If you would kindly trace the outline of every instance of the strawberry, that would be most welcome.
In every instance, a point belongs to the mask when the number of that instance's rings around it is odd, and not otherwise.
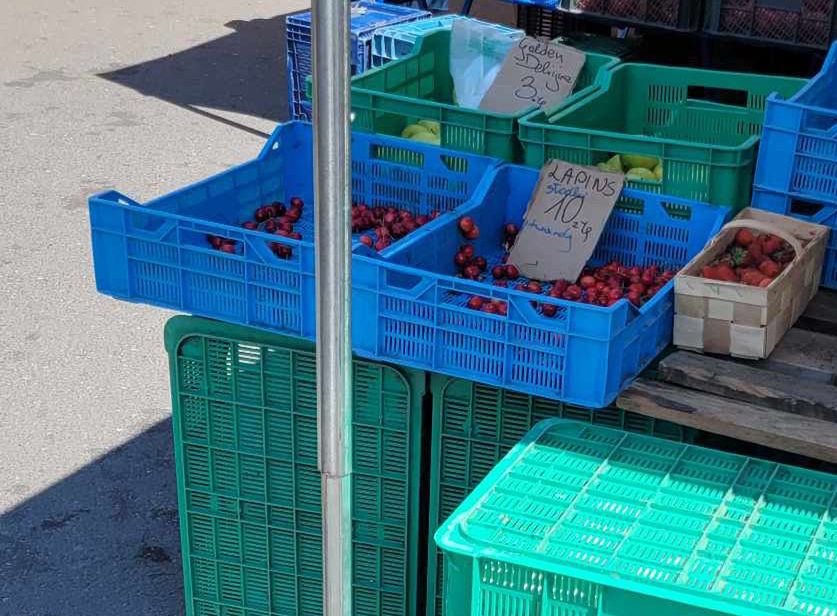
[[[736,234],[735,238],[735,242],[740,246],[745,248],[752,244],[755,238],[754,234],[750,230],[746,229],[740,229]]]
[[[781,268],[776,262],[766,257],[759,265],[758,270],[767,277],[774,278],[781,272]]]
[[[725,263],[719,263],[716,270],[718,274],[720,280],[724,281],[733,282],[737,282],[739,281],[738,277],[733,269],[729,264]]]
[[[749,268],[742,273],[741,278],[741,282],[753,286],[759,286],[765,277],[758,269],[753,268]]]
[[[760,237],[766,238],[762,240],[762,250],[765,255],[771,255],[779,250],[782,246],[782,240],[775,236],[768,234]]]

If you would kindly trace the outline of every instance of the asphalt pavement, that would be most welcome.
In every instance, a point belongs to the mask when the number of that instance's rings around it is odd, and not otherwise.
[[[162,337],[166,311],[117,301],[96,293],[92,272],[86,199],[93,193],[112,186],[143,201],[255,156],[273,125],[287,116],[283,28],[285,14],[305,7],[303,0],[143,0],[27,0],[0,3],[0,424],[0,616],[172,616],[183,612],[167,364]]]

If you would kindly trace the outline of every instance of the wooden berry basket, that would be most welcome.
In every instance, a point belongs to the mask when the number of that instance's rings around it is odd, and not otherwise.
[[[715,237],[675,278],[674,345],[685,349],[752,359],[766,358],[788,329],[794,324],[816,292],[819,283],[829,231],[827,227],[752,208],[745,208],[734,220],[726,225]],[[740,227],[778,235],[790,244],[796,252],[794,260],[767,288],[761,288],[738,283],[706,279],[701,276],[702,269],[724,252]]]

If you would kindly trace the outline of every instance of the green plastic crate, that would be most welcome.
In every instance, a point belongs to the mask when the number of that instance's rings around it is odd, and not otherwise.
[[[355,115],[354,128],[379,134],[399,136],[405,127],[420,120],[437,120],[441,126],[441,146],[484,155],[519,163],[522,153],[517,138],[518,122],[528,111],[512,114],[499,114],[458,107],[455,103],[453,80],[450,74],[450,31],[439,31],[422,36],[411,55],[352,78],[352,108]],[[586,62],[577,82],[574,94],[561,103],[556,109],[562,108],[578,98],[595,90],[597,79],[620,61],[616,57],[595,53],[588,53]]]
[[[837,609],[837,476],[571,421],[551,420],[538,425],[487,477],[436,534],[437,543],[445,553],[447,613],[458,616],[650,616],[757,616],[784,615],[833,616]]]
[[[173,421],[187,616],[318,616],[322,615],[321,483],[317,465],[316,370],[313,344],[245,328],[192,317],[175,317],[166,326],[166,345],[170,357]],[[422,401],[425,391],[425,373],[362,361],[354,361],[353,521],[354,571],[353,615],[412,615],[417,613]]]
[[[786,99],[806,84],[802,79],[627,63],[604,73],[598,88],[556,112],[534,112],[521,119],[519,135],[526,165],[539,168],[550,159],[560,159],[580,164],[593,165],[607,160],[614,154],[644,155],[662,160],[664,173],[662,181],[646,180],[628,182],[628,187],[741,209],[749,204],[757,147],[761,133],[767,96],[777,91]]]
[[[433,402],[433,418],[430,481],[429,526],[431,533],[442,524],[513,446],[517,444],[539,422],[552,418],[567,418],[680,441],[693,440],[695,431],[672,423],[613,408],[594,410],[566,406],[556,401],[522,394],[460,379],[431,374],[431,390]],[[428,561],[427,616],[441,616],[443,579],[442,555],[430,535]],[[451,616],[462,616],[455,613],[447,612]]]

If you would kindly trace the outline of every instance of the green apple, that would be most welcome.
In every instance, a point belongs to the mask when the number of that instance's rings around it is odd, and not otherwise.
[[[439,136],[441,132],[441,126],[439,122],[430,120],[420,120],[417,124],[427,129],[431,133],[435,135]]]
[[[658,158],[640,155],[622,154],[622,161],[624,168],[629,170],[638,168],[642,168],[652,172],[661,162]]]

